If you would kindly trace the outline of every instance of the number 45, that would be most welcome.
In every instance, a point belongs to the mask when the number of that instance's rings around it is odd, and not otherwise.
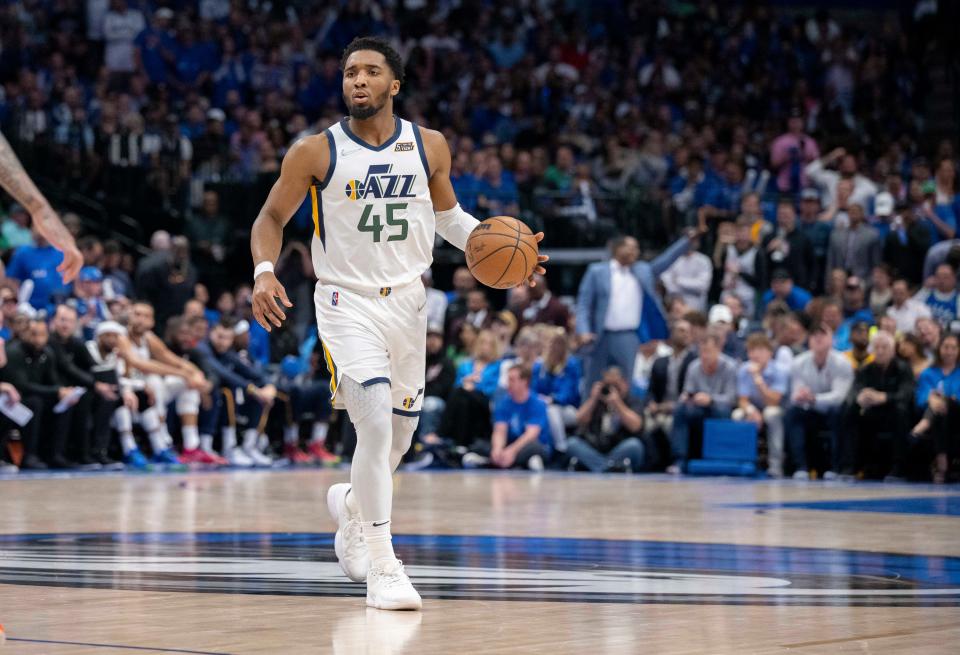
[[[367,204],[364,208],[357,227],[360,232],[371,232],[373,236],[373,242],[378,244],[381,240],[381,233],[384,229],[378,214],[372,214],[373,204]],[[386,208],[386,224],[390,226],[400,226],[400,233],[388,235],[387,241],[401,241],[406,239],[408,234],[408,223],[406,219],[393,217],[395,211],[406,209],[408,203],[387,203]]]

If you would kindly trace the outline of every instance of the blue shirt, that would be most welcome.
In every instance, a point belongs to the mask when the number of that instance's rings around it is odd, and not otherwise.
[[[858,322],[865,322],[871,325],[874,325],[874,319],[872,314],[869,309],[864,308],[856,312],[851,316],[842,322],[834,334],[834,348],[843,352],[851,349],[850,334],[853,325]]]
[[[794,311],[802,311],[812,299],[812,295],[804,289],[794,286],[789,294],[784,300],[790,309]],[[769,288],[762,296],[762,309],[765,310],[769,303],[773,301],[774,297],[774,292]]]
[[[960,399],[960,367],[955,368],[950,375],[944,375],[943,370],[935,366],[930,366],[919,375],[916,391],[916,404],[919,409],[924,410],[928,403],[930,392],[939,389],[945,396],[956,400]]]
[[[507,427],[507,444],[511,443],[519,438],[524,433],[528,426],[540,426],[539,440],[549,454],[552,448],[552,440],[547,417],[546,404],[532,392],[525,403],[516,403],[509,395],[505,395],[496,402],[494,409],[494,423],[505,423]]]
[[[554,405],[570,405],[576,407],[580,406],[580,397],[579,386],[582,375],[582,367],[577,357],[569,357],[563,370],[556,374],[549,371],[545,368],[542,361],[537,361],[534,365],[532,373],[531,390],[537,394],[552,397]]]
[[[65,294],[67,290],[59,273],[56,269],[63,260],[63,254],[50,245],[44,247],[30,246],[22,246],[16,250],[6,271],[7,276],[22,281],[29,279],[35,284],[29,303],[36,309],[46,309],[50,305],[52,296],[57,293]]]
[[[486,365],[482,371],[479,382],[475,386],[476,390],[488,397],[492,397],[496,391],[498,386],[500,373],[501,359]],[[462,387],[464,378],[470,375],[474,372],[474,359],[470,358],[462,362],[458,368],[455,383],[455,387]]]
[[[270,344],[269,333],[260,324],[255,321],[250,321],[250,339],[248,348],[248,352],[252,360],[262,365],[268,364],[270,360]]]
[[[946,326],[952,321],[958,319],[958,302],[960,302],[957,290],[950,294],[944,295],[937,291],[933,290],[926,297],[925,303],[929,308],[934,319]]]
[[[739,397],[747,397],[752,404],[761,409],[766,405],[758,390],[748,369],[750,362],[745,362],[738,368],[737,379],[737,393]],[[776,361],[771,360],[761,374],[765,384],[771,390],[785,395],[788,389],[789,381],[789,375],[787,371],[778,365]]]

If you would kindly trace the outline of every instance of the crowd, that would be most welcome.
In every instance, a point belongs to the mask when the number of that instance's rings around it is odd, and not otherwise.
[[[8,206],[0,231],[6,274],[1,290],[6,351],[3,393],[31,408],[32,421],[4,429],[21,466],[150,466],[143,450],[159,465],[265,465],[276,455],[298,464],[350,455],[350,425],[328,405],[329,372],[312,325],[312,271],[306,245],[290,240],[276,268],[295,305],[287,325],[268,335],[250,316],[250,284],[238,283],[230,262],[246,259],[243,235],[251,220],[249,201],[236,190],[269,186],[290,143],[340,118],[339,52],[357,34],[385,35],[401,50],[408,68],[397,111],[414,121],[444,130],[453,152],[452,181],[462,206],[479,217],[508,213],[546,231],[552,246],[611,243],[610,259],[588,267],[575,298],[555,296],[547,283],[511,292],[505,307],[495,308],[465,268],[455,271],[450,292],[434,289],[430,270],[423,275],[429,290],[428,381],[412,466],[523,466],[684,472],[699,450],[707,418],[727,418],[757,426],[768,474],[947,479],[956,468],[960,384],[956,367],[958,243],[957,155],[949,141],[921,148],[925,92],[923,12],[884,30],[839,23],[827,13],[805,14],[703,1],[685,9],[638,1],[619,3],[285,3],[87,1],[9,3],[1,9],[0,122],[31,170],[58,185],[113,203],[137,218],[159,208],[177,236],[157,230],[139,261],[87,218],[65,213],[87,263],[73,286],[59,285],[56,251],[33,235],[24,209]],[[303,209],[293,220],[308,235],[311,217]],[[338,426],[336,447],[325,445],[331,419]],[[639,254],[654,245],[661,255],[646,263]]]

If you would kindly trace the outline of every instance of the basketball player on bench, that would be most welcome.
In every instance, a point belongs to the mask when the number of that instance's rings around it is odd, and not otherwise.
[[[356,38],[343,54],[343,97],[351,115],[318,135],[305,137],[293,145],[284,158],[280,174],[252,228],[251,247],[255,265],[254,316],[268,331],[286,319],[282,306],[293,306],[272,270],[281,250],[284,226],[307,196],[313,209],[312,259],[318,280],[315,295],[319,334],[332,376],[331,389],[335,406],[346,408],[358,435],[349,484],[334,484],[328,492],[328,508],[339,525],[334,547],[343,570],[353,581],[367,581],[367,606],[383,609],[421,609],[422,602],[393,551],[390,528],[393,488],[391,474],[409,447],[419,419],[425,373],[426,297],[420,276],[431,264],[435,232],[462,250],[478,221],[458,205],[450,180],[451,152],[441,132],[424,129],[394,115],[393,99],[399,92],[405,74],[400,56],[384,39]]]

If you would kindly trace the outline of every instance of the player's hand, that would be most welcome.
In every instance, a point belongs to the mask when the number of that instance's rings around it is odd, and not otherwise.
[[[285,313],[277,302],[277,297],[287,308],[292,308],[293,304],[289,299],[283,286],[277,279],[273,272],[268,271],[261,274],[256,278],[253,291],[253,314],[256,321],[268,332],[272,332],[272,326],[279,327],[286,317]]]
[[[84,263],[82,254],[76,246],[72,246],[62,251],[64,256],[63,260],[56,270],[60,273],[64,284],[68,284],[76,279],[80,270]]]
[[[545,275],[547,270],[541,265],[549,260],[549,256],[545,255],[538,255],[538,264],[534,269],[530,276],[522,283],[519,286],[529,285],[531,287],[536,286],[535,275]],[[544,237],[544,232],[537,232],[534,236],[538,243],[542,241]]]
[[[130,390],[126,390],[122,392],[124,406],[125,406],[132,411],[136,412],[139,408],[139,400],[136,394]]]

